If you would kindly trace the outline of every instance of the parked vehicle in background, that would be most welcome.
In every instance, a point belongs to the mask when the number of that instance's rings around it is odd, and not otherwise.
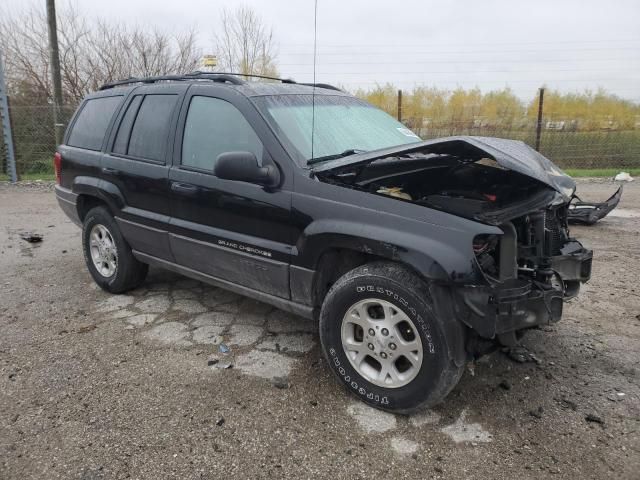
[[[343,385],[364,402],[383,409],[405,413],[440,402],[458,382],[467,359],[497,345],[514,345],[525,330],[560,320],[564,301],[577,295],[581,283],[590,279],[592,254],[568,234],[567,213],[576,185],[550,161],[521,142],[483,137],[449,137],[425,142],[385,113],[331,86],[242,81],[237,75],[197,74],[116,82],[87,97],[75,115],[55,157],[58,202],[67,215],[82,228],[86,264],[96,283],[109,292],[120,293],[142,284],[149,265],[160,266],[319,321],[320,341],[329,366]]]

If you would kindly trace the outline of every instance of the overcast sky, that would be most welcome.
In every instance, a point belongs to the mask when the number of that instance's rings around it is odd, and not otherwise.
[[[352,89],[391,82],[402,88],[424,85],[452,89],[458,86],[466,88],[477,86],[484,91],[509,86],[522,98],[532,98],[541,84],[564,91],[578,91],[600,87],[640,103],[640,0],[538,0],[534,1],[502,0],[454,0],[357,1],[318,0],[318,48],[317,81],[339,84]],[[175,32],[192,27],[198,31],[201,44],[206,53],[216,54],[212,40],[221,7],[244,3],[254,8],[273,29],[279,49],[278,64],[281,75],[303,81],[312,81],[314,9],[314,0],[247,0],[243,2],[212,0],[82,0],[75,2],[84,13],[120,21],[153,25]],[[12,9],[24,4],[26,0],[1,0]],[[57,0],[61,7],[66,0]]]

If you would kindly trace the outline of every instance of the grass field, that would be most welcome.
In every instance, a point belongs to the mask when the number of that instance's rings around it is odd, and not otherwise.
[[[55,174],[51,173],[32,173],[20,175],[19,180],[24,181],[34,181],[38,180],[47,181],[55,181]],[[9,181],[8,175],[0,174],[0,181]]]
[[[573,177],[613,177],[617,174],[623,171],[629,173],[633,177],[640,176],[640,168],[627,168],[621,167],[619,168],[597,169],[565,169],[564,172]]]

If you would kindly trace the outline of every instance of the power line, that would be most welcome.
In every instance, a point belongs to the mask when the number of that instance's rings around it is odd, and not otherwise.
[[[571,69],[493,69],[489,70],[485,69],[461,70],[423,70],[415,72],[380,70],[370,71],[346,72],[342,71],[324,72],[324,74],[330,73],[335,74],[378,74],[382,73],[387,74],[405,74],[409,73],[424,74],[458,74],[481,73],[511,73],[515,74],[522,73],[536,73],[540,74],[562,72],[588,72],[611,71],[613,67],[603,67],[601,68]],[[311,67],[314,65],[311,64],[307,65],[294,65],[297,66],[307,66]],[[628,65],[624,65],[625,70],[628,70]],[[299,74],[302,72],[291,72]],[[322,67],[328,64],[321,64]],[[285,66],[283,63],[279,66]]]
[[[400,62],[347,62],[319,62],[320,64],[329,65],[367,65],[371,64],[382,65],[411,64],[426,63],[430,64],[434,63],[443,64],[464,64],[493,63],[555,63],[578,62],[603,62],[622,61],[637,60],[622,57],[614,58],[609,57],[605,58],[593,58],[583,59],[572,57],[573,58],[549,59],[498,59],[494,60],[490,59],[474,60],[442,60],[438,59],[434,60],[418,59],[412,61]],[[313,64],[307,63],[279,63],[280,66],[308,66]]]
[[[494,73],[489,71],[476,71],[444,72],[434,72],[422,70],[420,71],[387,71],[383,72],[379,71],[351,72],[346,72],[342,71],[336,72],[327,71],[323,72],[318,71],[318,75],[366,75],[370,76],[375,75],[383,76],[392,75],[431,75],[440,73],[449,75],[454,74],[485,73]],[[634,80],[634,77],[630,77],[609,77],[595,78],[592,80],[603,81],[608,81],[612,80],[617,81],[625,81]],[[304,74],[309,72],[288,72],[289,74],[296,75]],[[575,81],[585,81],[585,78],[575,79]],[[571,80],[559,78],[560,81],[573,81]],[[567,70],[571,72],[575,70]],[[510,74],[514,72],[506,72]],[[525,74],[529,72],[521,72]],[[640,81],[640,77],[636,80]]]
[[[609,47],[587,48],[575,48],[531,49],[527,50],[515,49],[503,49],[505,48],[490,50],[445,50],[439,49],[435,50],[423,50],[409,51],[406,47],[394,46],[389,46],[393,51],[386,52],[386,51],[377,49],[378,51],[364,54],[371,55],[398,53],[406,55],[411,55],[427,53],[454,55],[474,55],[482,53],[549,53],[561,51],[561,52],[602,51],[631,51],[640,52],[640,45],[632,47]],[[347,51],[343,48],[341,52],[324,51],[320,45],[318,54],[327,55],[348,55],[363,54],[361,51]],[[289,51],[285,49],[280,51],[288,55],[308,55],[312,53],[307,51],[302,52],[298,51]],[[371,50],[372,46],[362,46],[368,50]],[[402,52],[394,51],[401,48]]]
[[[509,41],[508,43],[512,45],[536,45],[545,44],[554,45],[559,44],[604,43],[623,42],[621,43],[640,42],[640,37],[635,38],[617,39],[580,40],[563,40],[535,41],[519,42]],[[455,44],[450,42],[438,44],[431,42],[431,45],[439,46],[458,46],[462,47],[470,45],[468,42]],[[491,42],[478,42],[474,41],[472,45],[504,45],[505,41]],[[380,47],[389,46],[389,43],[381,44],[366,43],[361,45],[371,47]],[[360,44],[325,44],[325,46],[336,47],[342,47],[354,45],[358,46]],[[308,47],[313,45],[305,42],[298,44],[288,44],[291,46],[303,46]],[[415,46],[415,43],[405,44],[394,43],[395,46]]]
[[[451,85],[470,84],[477,86],[479,83],[486,84],[497,84],[509,87],[511,83],[522,84],[529,84],[534,85],[547,84],[547,86],[553,86],[567,82],[568,83],[582,82],[587,83],[596,83],[602,81],[607,81],[607,79],[600,79],[595,81],[591,81],[584,79],[572,79],[556,81],[544,80],[518,80],[500,81],[484,80],[480,81],[474,80],[446,80],[428,83],[424,80],[403,80],[381,79],[378,81],[362,81],[334,82],[345,85],[360,85],[365,84],[382,86],[386,83],[396,84],[408,84],[430,86],[435,86],[435,84],[447,84]],[[614,90],[619,91],[623,90],[636,92],[640,89],[637,87],[621,87]],[[613,79],[617,81],[628,79]],[[593,88],[598,88],[602,85],[597,85]]]

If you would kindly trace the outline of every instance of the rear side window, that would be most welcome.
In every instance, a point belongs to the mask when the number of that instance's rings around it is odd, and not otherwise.
[[[177,100],[177,95],[157,94],[145,95],[138,110],[131,132],[126,153],[127,155],[156,161],[164,162],[167,142],[169,132],[170,118]]]
[[[91,99],[86,101],[76,119],[73,126],[68,139],[68,145],[91,150],[100,151],[106,131],[110,121],[122,100],[122,96],[113,96]]]
[[[113,152],[123,154],[127,154],[131,129],[143,97],[142,95],[136,95],[130,103],[125,114],[120,123],[113,148]]]
[[[256,133],[240,111],[229,102],[215,98],[196,96],[191,100],[185,125],[182,152],[182,164],[188,166],[209,170],[213,169],[215,161],[221,153],[236,151],[248,151],[254,153],[261,164],[262,159],[263,147]]]

